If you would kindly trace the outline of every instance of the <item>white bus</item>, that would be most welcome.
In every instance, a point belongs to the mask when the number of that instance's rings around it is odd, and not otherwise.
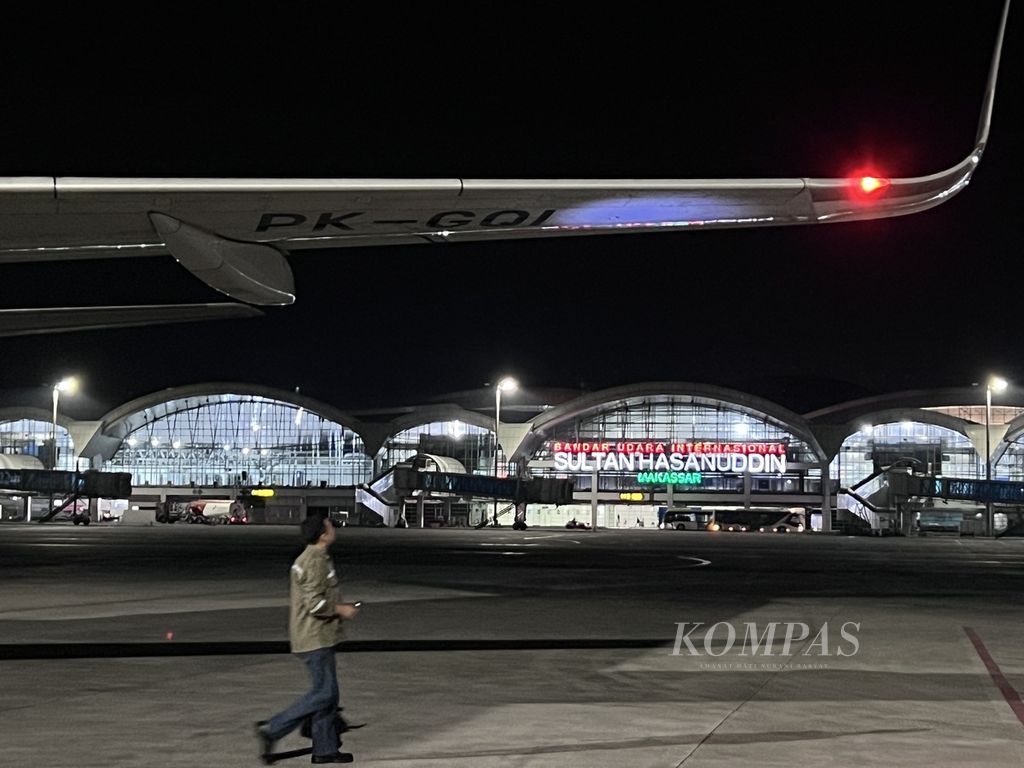
[[[785,532],[802,532],[806,530],[806,512],[803,508],[761,507],[746,508],[737,506],[723,507],[693,507],[671,509],[665,512],[664,523],[664,530],[693,531]]]
[[[724,508],[720,507],[713,509],[713,517],[707,527],[708,531],[770,532],[783,533],[806,531],[806,511],[802,508],[768,507],[732,507]]]
[[[703,531],[708,529],[713,517],[713,512],[697,508],[680,508],[667,510],[664,519],[664,530],[693,531]]]

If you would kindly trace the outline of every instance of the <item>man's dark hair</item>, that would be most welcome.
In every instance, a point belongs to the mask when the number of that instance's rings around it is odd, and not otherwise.
[[[302,521],[300,527],[303,540],[308,544],[315,544],[325,531],[325,518],[318,515],[314,515],[306,518]]]

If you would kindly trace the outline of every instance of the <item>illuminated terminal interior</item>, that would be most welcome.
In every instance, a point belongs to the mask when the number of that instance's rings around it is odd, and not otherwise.
[[[299,486],[316,485],[343,486],[364,483],[371,479],[373,461],[364,453],[362,439],[354,431],[300,406],[259,396],[226,394],[211,402],[175,402],[144,411],[139,425],[126,434],[118,451],[102,466],[105,471],[131,472],[136,485],[167,486],[230,486],[234,484]]]
[[[445,456],[456,459],[470,473],[493,474],[494,460],[494,429],[482,427],[456,420],[433,422],[415,426],[388,437],[377,454],[378,471],[386,471],[420,453]]]
[[[36,459],[40,468],[52,468],[53,423],[44,419],[23,418],[9,421],[0,421],[0,456],[20,456]],[[57,458],[56,469],[75,470],[74,445],[68,430],[62,425],[58,424],[56,428]]]

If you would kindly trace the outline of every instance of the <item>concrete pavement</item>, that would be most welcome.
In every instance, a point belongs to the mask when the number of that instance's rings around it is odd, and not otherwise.
[[[379,766],[851,766],[1024,765],[1024,727],[1005,697],[1024,688],[1024,648],[1018,643],[1024,610],[1017,596],[1024,567],[1024,541],[820,540],[781,541],[602,532],[576,546],[553,538],[546,553],[524,556],[478,555],[488,549],[517,550],[505,533],[427,531],[389,548],[387,532],[352,533],[337,559],[348,563],[348,592],[368,603],[350,635],[370,649],[376,640],[521,638],[664,639],[661,647],[541,650],[364,652],[340,654],[339,670],[347,713],[371,723],[345,740],[360,765]],[[185,591],[159,567],[118,581],[96,553],[121,533],[67,535],[54,528],[21,545],[1,527],[0,563],[38,561],[15,575],[0,564],[4,584],[0,609],[0,642],[83,646],[118,636],[138,643],[167,642],[161,627],[178,625],[185,638],[238,643],[238,653],[185,657],[0,660],[0,765],[103,766],[238,766],[258,764],[250,723],[283,707],[306,685],[302,664],[286,654],[253,654],[247,641],[282,639],[283,575],[271,573],[254,585],[249,578],[265,568],[245,565],[252,546],[288,557],[284,533],[247,531],[216,539],[162,532],[195,549],[195,568],[214,562],[222,542],[238,547],[238,576],[201,595]],[[72,544],[80,600],[69,598],[66,580],[43,577],[70,567],[45,544]],[[682,555],[711,563],[652,579],[648,563],[664,565]],[[761,633],[775,623],[774,642],[752,654],[739,640],[750,623]],[[683,644],[673,653],[679,623],[705,622]],[[787,625],[812,629],[782,654]],[[990,658],[990,669],[964,627],[970,628]],[[827,562],[844,579],[817,577]],[[131,538],[133,552],[153,540]],[[728,624],[740,634],[729,648]],[[295,734],[281,748],[302,746]],[[844,624],[857,644],[841,639]],[[719,623],[706,644],[704,630]]]

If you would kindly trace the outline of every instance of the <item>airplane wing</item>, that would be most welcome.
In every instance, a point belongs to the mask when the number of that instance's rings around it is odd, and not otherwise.
[[[431,242],[451,242],[614,233],[832,223],[912,214],[944,203],[967,186],[987,144],[999,61],[1009,3],[1004,8],[974,146],[961,162],[933,174],[908,178],[823,178],[655,180],[291,179],[234,179],[0,178],[0,262],[170,254],[195,275],[231,298],[257,305],[291,304],[295,299],[294,282],[286,254],[303,249]]]
[[[130,306],[79,308],[11,309],[0,310],[0,337],[20,336],[65,331],[78,331],[222,319],[237,319],[258,316],[262,314],[259,310],[243,304],[223,303],[205,304]]]

